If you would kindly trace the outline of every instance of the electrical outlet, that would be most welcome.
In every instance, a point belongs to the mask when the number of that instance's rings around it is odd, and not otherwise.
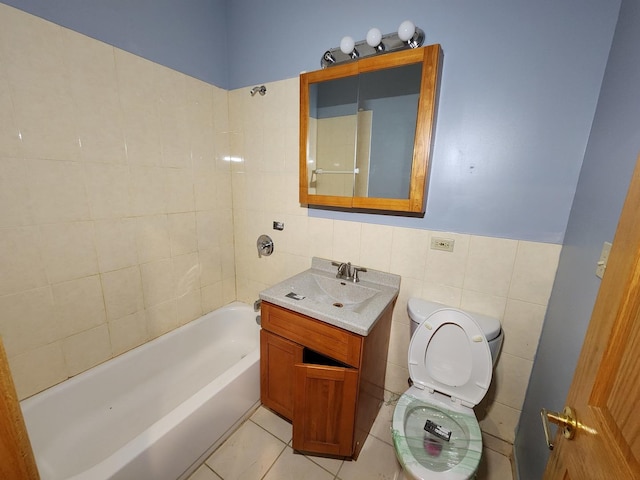
[[[438,237],[431,237],[431,249],[440,250],[442,251],[453,252],[454,246],[455,241],[453,239],[449,239]]]
[[[609,256],[612,245],[610,242],[604,242],[601,252],[601,255],[597,263],[596,270],[596,276],[602,279],[605,272]]]

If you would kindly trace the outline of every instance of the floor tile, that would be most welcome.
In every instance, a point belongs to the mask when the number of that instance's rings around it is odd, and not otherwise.
[[[483,454],[477,474],[477,480],[512,480],[512,471],[510,459],[492,450],[486,449],[483,449]]]
[[[298,480],[302,479],[309,480],[333,480],[334,474],[328,472],[301,454],[295,454],[291,448],[287,447],[284,452],[280,455],[275,463],[264,478],[264,480]]]
[[[249,419],[271,433],[284,442],[289,443],[292,438],[292,425],[288,422],[269,410],[261,405]]]
[[[220,477],[213,472],[206,464],[202,464],[189,478],[189,480],[220,480]]]
[[[373,479],[388,480],[395,480],[401,477],[402,469],[396,459],[394,448],[388,444],[370,435],[369,435],[361,451],[357,461],[345,461],[340,469],[338,473],[338,478],[342,480],[369,480]]]
[[[243,424],[222,446],[207,459],[206,464],[216,473],[225,480],[241,479],[246,480],[260,480],[274,462],[283,451],[287,445],[249,420]]]
[[[290,442],[292,435],[291,424],[264,407],[261,407],[215,452],[188,480],[232,480],[236,479],[251,480],[309,479],[314,480],[366,480],[375,479],[404,480],[408,478],[397,461],[390,434],[392,417],[398,395],[386,395],[385,401],[357,461],[354,462],[294,453],[290,446],[284,445]],[[510,458],[485,447],[476,480],[512,480]]]
[[[308,455],[307,458],[335,475],[337,474],[341,466],[342,466],[343,460],[336,459],[327,457]]]
[[[377,417],[371,429],[370,434],[390,445],[393,445],[392,435],[391,435],[393,415],[397,401],[388,401],[383,404]]]

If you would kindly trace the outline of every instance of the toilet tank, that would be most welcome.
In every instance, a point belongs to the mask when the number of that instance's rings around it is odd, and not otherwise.
[[[428,301],[415,297],[408,300],[407,307],[407,311],[411,321],[410,325],[411,337],[419,325],[428,317],[437,311],[443,309],[452,309],[461,311],[472,317],[479,325],[488,341],[494,367],[499,354],[503,339],[503,333],[501,327],[500,321],[496,318],[464,310],[435,302]]]

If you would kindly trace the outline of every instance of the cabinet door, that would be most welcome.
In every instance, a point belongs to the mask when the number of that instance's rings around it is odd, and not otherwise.
[[[260,335],[261,345],[260,367],[261,371],[261,403],[288,419],[293,419],[294,394],[293,390],[294,384],[294,364],[302,362],[303,347],[295,343],[261,329]]]
[[[297,364],[295,368],[294,408],[293,421],[293,449],[301,451],[340,456],[351,456],[352,452],[358,376],[357,370],[348,368],[303,364]]]

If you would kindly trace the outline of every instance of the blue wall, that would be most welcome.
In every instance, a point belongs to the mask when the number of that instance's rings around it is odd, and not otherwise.
[[[122,0],[13,0],[9,3],[142,56],[226,88],[240,88],[297,76],[301,70],[317,70],[322,52],[338,45],[343,34],[362,40],[370,27],[377,26],[384,34],[395,30],[402,20],[409,18],[426,31],[426,43],[440,43],[445,54],[426,215],[423,219],[310,210],[312,215],[419,228],[558,243],[563,239],[615,25],[620,0],[487,0],[397,0],[333,0],[315,1],[283,0],[268,2],[260,0],[139,0],[133,3]]]
[[[3,0],[2,3],[13,6],[142,57],[215,85],[225,88],[229,87],[226,30],[226,0],[74,0]]]
[[[539,413],[541,407],[561,411],[569,388],[600,283],[594,271],[604,241],[612,241],[634,166],[640,150],[640,51],[640,0],[623,0],[593,125],[570,216],[555,283],[533,369],[516,440],[516,452],[522,480],[540,479],[549,451],[545,448]]]
[[[301,70],[318,70],[322,52],[338,45],[344,34],[362,40],[370,27],[376,26],[386,33],[396,30],[402,20],[409,18],[426,31],[426,43],[440,43],[445,56],[426,217],[422,219],[311,210],[312,215],[393,225],[558,243],[562,242],[595,108],[619,7],[619,0],[515,0],[451,1],[427,0],[401,0],[393,3],[385,0],[329,0],[310,2],[287,0],[266,3],[256,0],[233,0],[228,3],[229,31],[251,32],[255,42],[234,41],[234,34],[229,34],[229,72],[232,89],[297,76]]]

